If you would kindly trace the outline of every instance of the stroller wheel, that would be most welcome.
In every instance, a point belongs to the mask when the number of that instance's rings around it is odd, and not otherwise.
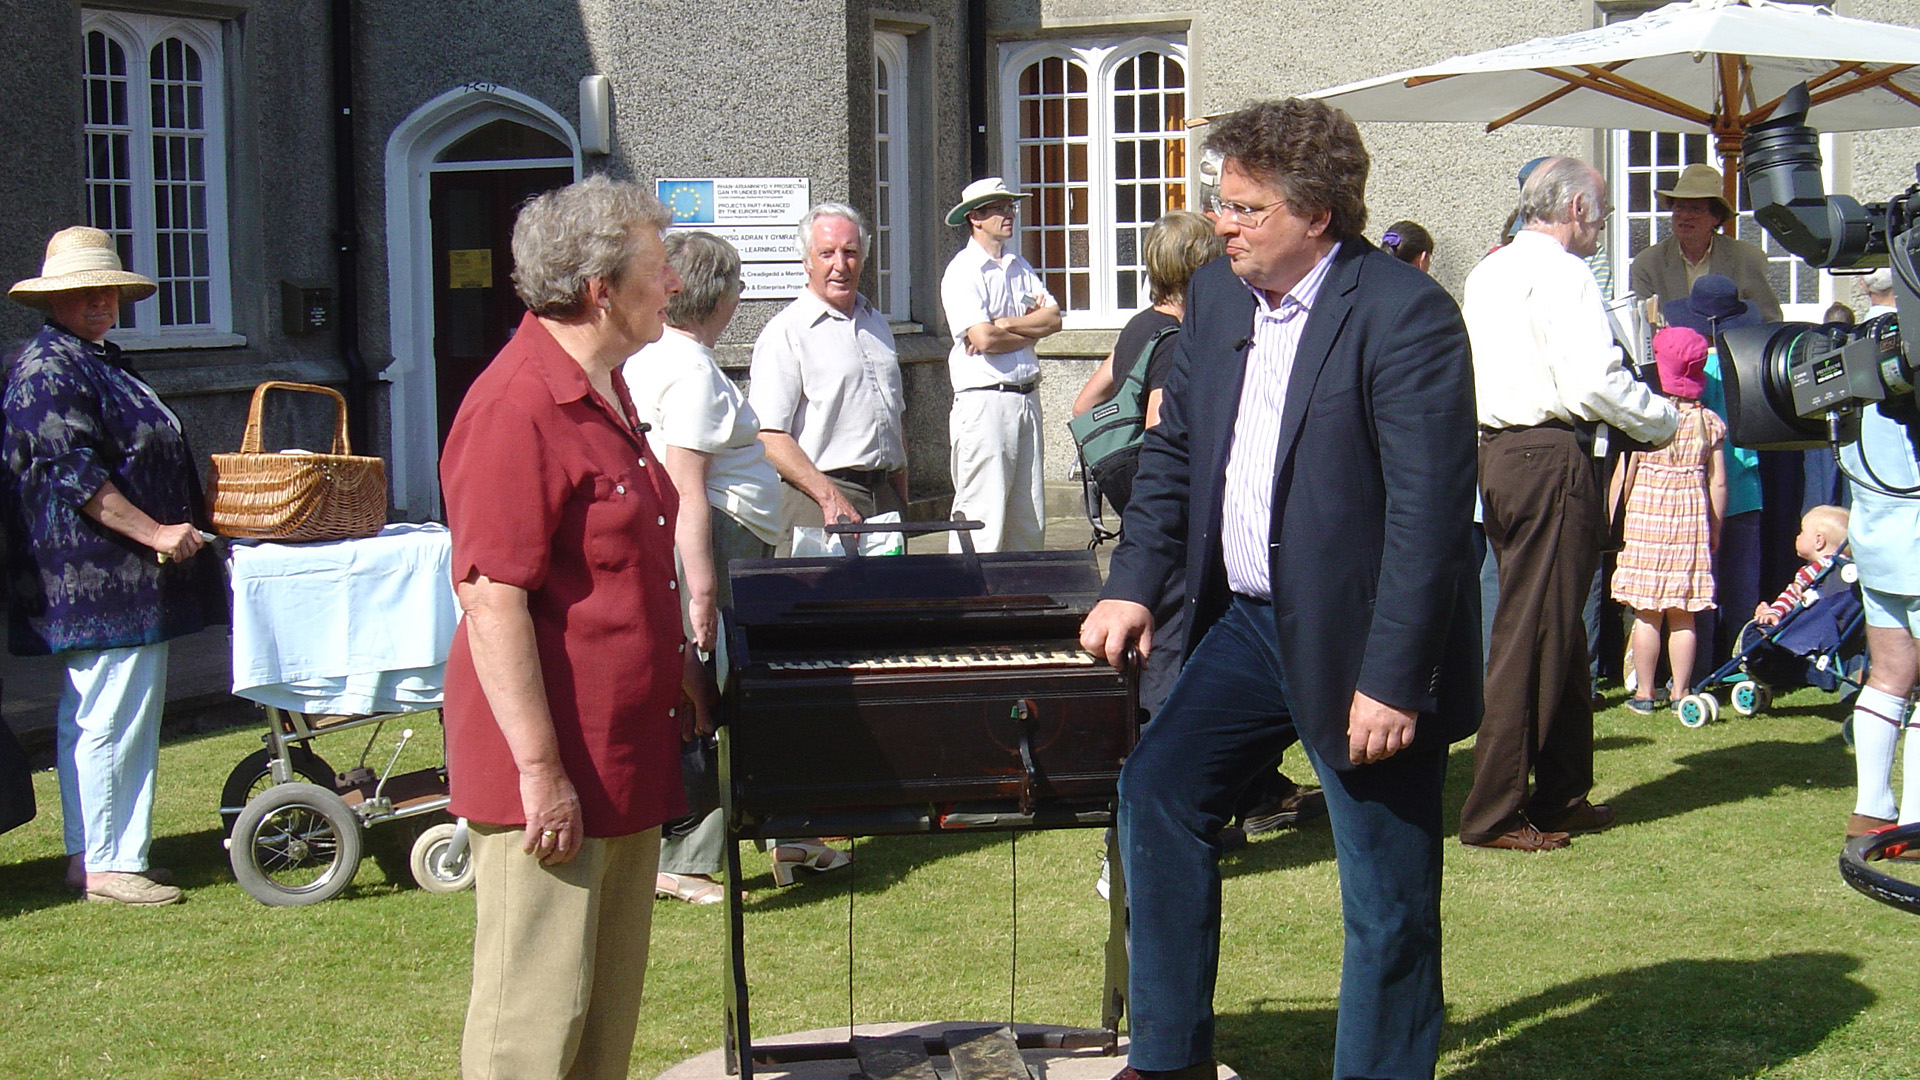
[[[470,850],[464,846],[456,855],[452,850],[457,827],[455,823],[444,822],[433,826],[422,833],[411,849],[410,866],[415,881],[425,891],[439,893],[459,891],[474,886],[474,871]]]
[[[1704,726],[1712,721],[1716,712],[1715,705],[1710,695],[1700,694],[1692,694],[1683,698],[1674,705],[1674,710],[1682,725],[1691,729],[1696,729]]]
[[[1750,678],[1737,683],[1731,691],[1730,702],[1734,710],[1742,716],[1752,716],[1763,710],[1769,702],[1770,696],[1766,687]]]
[[[314,784],[296,782],[273,786],[251,799],[240,814],[229,842],[229,860],[237,881],[248,894],[268,906],[296,906],[321,902],[339,894],[351,883],[362,855],[361,825],[350,807],[334,792]]]

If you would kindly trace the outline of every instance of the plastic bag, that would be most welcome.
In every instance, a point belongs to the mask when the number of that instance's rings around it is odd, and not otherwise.
[[[823,527],[795,526],[793,530],[792,557],[842,556],[847,552],[840,536],[829,534]],[[857,541],[857,554],[865,556],[904,554],[906,549],[903,534],[895,532],[866,533],[852,539]],[[890,511],[864,519],[869,524],[898,523],[901,519],[898,511]]]

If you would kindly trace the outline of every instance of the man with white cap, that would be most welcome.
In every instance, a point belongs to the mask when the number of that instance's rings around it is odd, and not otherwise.
[[[974,539],[978,551],[1037,550],[1044,546],[1044,502],[1041,412],[1037,393],[1039,370],[1034,343],[1062,328],[1060,308],[1028,261],[1005,247],[1013,232],[1018,199],[1032,196],[1010,190],[1001,177],[988,177],[970,183],[945,218],[948,225],[970,227],[970,242],[949,263],[942,280],[942,303],[954,342],[948,358],[954,396],[950,419],[950,456],[954,490],[953,510],[985,524]],[[957,533],[951,547],[960,550]]]
[[[1782,312],[1768,279],[1768,260],[1762,248],[1718,231],[1735,216],[1734,209],[1722,193],[1722,175],[1708,164],[1688,165],[1672,188],[1655,191],[1671,214],[1671,234],[1634,257],[1630,270],[1630,288],[1640,300],[1657,299],[1660,305],[1687,298],[1695,281],[1708,273],[1730,277],[1737,285],[1739,298],[1756,304],[1765,322],[1781,321]]]

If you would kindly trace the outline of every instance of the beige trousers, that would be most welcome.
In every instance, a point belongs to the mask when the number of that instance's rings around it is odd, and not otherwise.
[[[627,1077],[642,994],[659,849],[659,828],[618,838],[587,839],[571,862],[548,868],[520,849],[524,830],[474,824],[470,836],[476,875],[477,907],[472,991],[462,1045],[463,1080],[580,1080]]]

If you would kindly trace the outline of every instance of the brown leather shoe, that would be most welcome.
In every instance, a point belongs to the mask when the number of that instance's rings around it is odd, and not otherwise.
[[[1571,845],[1568,834],[1564,832],[1544,832],[1530,824],[1523,824],[1518,828],[1485,841],[1477,842],[1462,840],[1463,845],[1484,848],[1537,852],[1561,849]]]
[[[1616,819],[1615,811],[1607,804],[1583,803],[1554,818],[1543,820],[1542,827],[1547,830],[1561,832],[1571,836],[1602,831],[1612,826]]]
[[[1846,838],[1850,840],[1896,824],[1892,820],[1854,813],[1849,816],[1846,831]]]
[[[1242,825],[1247,835],[1257,835],[1313,820],[1326,815],[1324,790],[1297,787],[1286,797],[1257,806],[1247,812],[1242,821]]]

